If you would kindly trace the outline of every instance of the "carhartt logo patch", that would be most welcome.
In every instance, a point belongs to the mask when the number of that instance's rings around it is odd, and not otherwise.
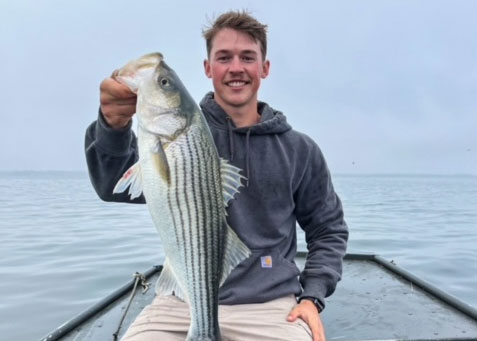
[[[262,256],[261,259],[261,264],[262,268],[272,268],[272,257],[270,256]]]

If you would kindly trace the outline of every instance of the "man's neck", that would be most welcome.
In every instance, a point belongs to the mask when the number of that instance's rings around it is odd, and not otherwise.
[[[218,102],[218,103],[226,113],[230,117],[234,123],[235,127],[239,128],[242,127],[252,126],[256,124],[260,121],[260,115],[258,112],[258,103],[256,102],[249,105],[245,107],[236,107],[224,104]]]
[[[256,124],[260,121],[260,116],[257,111],[256,109],[254,112],[247,113],[239,112],[226,112],[228,115],[232,120],[237,128],[244,127],[252,126]]]

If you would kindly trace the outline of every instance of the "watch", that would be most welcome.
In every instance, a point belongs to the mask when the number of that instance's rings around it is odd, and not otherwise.
[[[314,297],[308,296],[303,296],[305,297],[300,297],[298,301],[299,303],[303,300],[309,300],[313,302],[317,309],[319,313],[321,313],[324,307],[319,299]]]

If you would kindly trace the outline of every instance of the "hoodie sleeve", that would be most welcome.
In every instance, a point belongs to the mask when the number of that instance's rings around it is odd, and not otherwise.
[[[325,304],[324,298],[330,296],[334,291],[342,273],[342,261],[345,254],[348,236],[348,229],[343,217],[343,212],[341,202],[334,190],[330,174],[323,156],[317,145],[313,142],[312,147],[308,154],[303,175],[295,195],[297,221],[305,232],[308,254],[304,269],[300,276],[300,282],[303,288],[302,297],[312,297],[317,298],[323,309]]]
[[[90,179],[96,192],[101,199],[105,201],[139,203],[144,203],[146,199],[142,196],[131,201],[126,191],[119,194],[113,194],[113,189],[120,178],[138,159],[137,147],[137,143],[135,135],[131,128],[131,123],[126,127],[120,130],[112,129],[105,121],[100,110],[98,119],[87,128],[85,138],[85,150],[86,158]]]

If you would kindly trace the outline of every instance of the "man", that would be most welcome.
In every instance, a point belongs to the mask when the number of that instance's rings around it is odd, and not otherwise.
[[[247,182],[227,209],[229,223],[252,252],[252,256],[234,269],[220,290],[219,316],[223,340],[324,340],[325,336],[320,317],[325,297],[332,294],[341,275],[348,234],[340,201],[334,191],[324,157],[316,144],[308,137],[292,129],[281,112],[274,110],[257,98],[261,80],[268,76],[271,64],[266,58],[266,27],[248,14],[240,12],[227,12],[220,16],[204,34],[206,40],[208,59],[204,61],[205,74],[212,80],[214,92],[206,94],[200,105],[210,127],[220,156],[244,170]],[[136,97],[125,86],[115,81],[114,77],[105,79],[101,85],[101,108],[98,120],[89,127],[86,133],[86,153],[91,180],[98,194],[103,200],[130,202],[126,194],[112,194],[112,189],[120,177],[137,159],[136,139],[131,129],[131,118],[135,110]],[[143,311],[126,333],[125,340],[184,340],[189,325],[187,304],[172,296],[155,298],[154,302]],[[305,232],[309,252],[304,270],[300,274],[293,260],[296,254],[296,221]],[[134,202],[145,202],[143,196]]]

